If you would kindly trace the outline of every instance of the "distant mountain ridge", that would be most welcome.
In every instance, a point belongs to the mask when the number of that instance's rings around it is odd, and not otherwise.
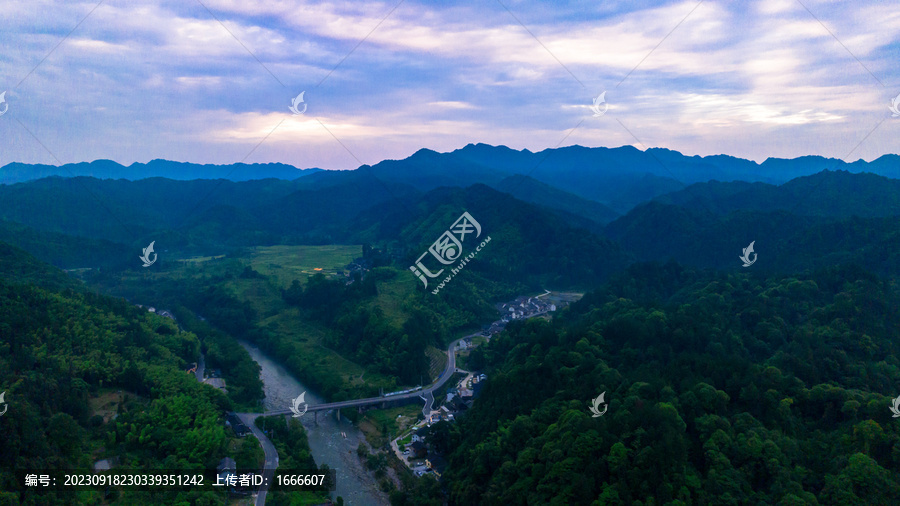
[[[900,180],[869,173],[855,174],[842,170],[834,171],[826,170],[813,175],[798,177],[780,185],[740,182],[725,183],[714,181],[692,185],[683,190],[662,196],[640,205],[605,227],[604,235],[641,261],[675,261],[687,265],[718,268],[739,268],[738,255],[753,240],[761,261],[753,269],[792,272],[851,262],[885,273],[896,274],[900,267]]]
[[[193,255],[224,254],[237,248],[283,244],[379,244],[411,262],[466,209],[491,232],[498,265],[484,257],[492,277],[509,281],[527,277],[562,286],[610,275],[610,266],[622,266],[631,261],[676,261],[701,268],[741,268],[740,251],[753,240],[760,259],[753,270],[790,272],[845,262],[867,264],[885,273],[900,273],[900,181],[876,175],[831,171],[800,177],[778,186],[760,182],[700,183],[638,205],[622,216],[614,217],[608,208],[523,175],[508,176],[492,186],[477,183],[466,187],[444,186],[424,192],[410,184],[376,179],[370,171],[322,172],[291,181],[274,179],[240,182],[207,180],[177,181],[160,177],[135,181],[56,177],[0,187],[0,235],[0,239],[37,254],[38,258],[65,268],[100,267],[107,269],[130,268],[141,248],[153,241],[167,259]],[[558,278],[539,263],[551,258]]]
[[[739,181],[779,185],[793,179],[829,170],[841,170],[856,174],[866,172],[891,178],[900,178],[900,155],[888,154],[870,162],[860,160],[850,163],[820,156],[807,156],[791,159],[770,158],[761,163],[727,155],[690,156],[665,148],[652,148],[642,151],[632,146],[623,146],[614,148],[574,146],[547,149],[535,152],[478,143],[444,153],[424,148],[401,160],[384,160],[373,165],[363,165],[354,170],[299,169],[290,165],[277,163],[259,164],[203,165],[154,159],[146,164],[136,163],[126,167],[109,160],[55,166],[12,163],[0,168],[0,185],[28,181],[50,176],[89,176],[101,179],[120,179],[135,180],[157,177],[179,180],[208,179],[226,179],[234,182],[272,178],[292,181],[300,178],[308,190],[316,190],[374,176],[380,184],[401,184],[425,192],[444,186],[466,187],[477,183],[499,188],[502,180],[515,176],[527,176],[533,180],[610,208],[600,213],[598,222],[605,223],[617,215],[623,215],[642,202],[683,189],[695,183]],[[572,202],[563,202],[562,194],[530,186],[537,204],[572,215]],[[582,216],[586,206],[580,203],[575,215]],[[516,191],[513,184],[507,190]]]
[[[900,180],[870,173],[853,174],[845,170],[830,171],[826,170],[816,174],[798,177],[778,186],[762,183],[731,182],[727,183],[716,181],[695,184],[685,189],[658,197],[654,200],[661,203],[706,210],[719,214],[725,214],[735,211],[766,211],[783,210],[806,216],[839,217],[857,216],[864,217],[900,216]]]
[[[133,163],[127,167],[110,160],[99,160],[57,166],[41,164],[10,163],[0,168],[0,184],[10,184],[35,180],[53,176],[68,177],[88,176],[100,179],[124,179],[133,181],[155,177],[161,177],[176,180],[215,179],[226,179],[232,181],[247,181],[273,178],[291,180],[323,170],[318,168],[300,169],[283,163],[248,164],[240,163],[225,165],[201,164],[155,159],[147,163]]]
[[[739,181],[781,184],[798,177],[807,176],[826,170],[843,170],[852,173],[869,172],[887,177],[900,178],[900,155],[885,155],[871,162],[859,161],[846,163],[838,159],[815,156],[786,159],[771,158],[761,163],[726,155],[686,156],[677,151],[661,148],[651,148],[643,152],[632,146],[624,146],[615,148],[572,146],[535,151],[483,144],[471,144],[446,154],[423,148],[403,160],[386,160],[370,166],[365,164],[355,171],[323,172],[312,175],[306,182],[320,187],[343,183],[354,172],[367,171],[382,181],[408,184],[423,192],[442,186],[464,187],[480,183],[497,188],[502,180],[515,176],[525,176],[559,190],[602,204],[618,214],[625,214],[638,204],[659,196],[683,189],[692,184],[713,181]],[[566,205],[543,201],[541,205],[560,210]]]
[[[600,224],[606,224],[620,216],[613,209],[598,202],[586,199],[523,175],[515,175],[504,179],[491,186],[496,190],[507,193],[520,200],[547,207],[593,221]]]

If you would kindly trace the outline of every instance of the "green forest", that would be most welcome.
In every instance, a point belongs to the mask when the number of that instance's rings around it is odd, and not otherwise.
[[[180,330],[172,320],[148,312],[119,299],[86,291],[57,270],[8,245],[0,244],[0,378],[8,410],[0,419],[0,485],[0,503],[13,505],[94,504],[158,505],[165,504],[226,505],[225,490],[145,491],[111,488],[104,491],[48,491],[24,488],[16,479],[14,470],[72,469],[89,472],[97,459],[112,458],[120,469],[214,470],[224,456],[234,457],[243,468],[258,469],[261,455],[256,439],[238,439],[224,423],[224,413],[236,407],[230,398],[214,388],[200,383],[184,370],[198,358],[202,342],[195,333]],[[210,358],[225,363],[230,360],[216,332],[194,323],[203,333]],[[284,455],[299,461],[297,467],[316,466],[307,450],[286,450]],[[295,435],[305,443],[305,435],[294,427]],[[259,389],[258,367],[251,371]],[[289,502],[293,494],[281,495]]]
[[[100,459],[113,458],[119,468],[212,469],[227,455],[242,469],[258,468],[264,455],[253,438],[237,438],[224,421],[226,411],[259,412],[264,395],[258,367],[240,342],[255,345],[329,402],[372,395],[432,380],[448,343],[498,318],[495,304],[544,289],[586,291],[585,297],[548,318],[517,321],[466,357],[465,367],[489,375],[473,406],[451,423],[439,422],[428,430],[428,447],[449,464],[440,481],[400,472],[398,488],[382,485],[394,506],[433,505],[813,505],[900,504],[900,438],[890,404],[900,393],[900,361],[895,340],[900,330],[894,183],[868,176],[825,172],[778,186],[732,182],[696,186],[638,206],[608,224],[584,222],[588,207],[566,211],[560,194],[546,204],[526,203],[479,183],[465,188],[438,187],[401,193],[406,205],[360,181],[326,188],[273,182],[223,185],[228,195],[179,226],[182,209],[159,208],[155,226],[131,222],[140,236],[126,240],[98,208],[82,215],[65,209],[88,205],[84,195],[68,195],[58,180],[2,188],[9,209],[0,225],[0,247],[0,382],[9,410],[0,420],[0,502],[14,504],[227,504],[225,491],[24,491],[12,470],[51,468],[89,469]],[[476,217],[492,240],[480,255],[434,297],[407,269],[465,209]],[[109,190],[125,216],[138,216],[132,206],[145,189],[155,197],[177,190],[182,199],[215,183],[127,183],[84,179],[92,188]],[[315,466],[302,425],[261,419],[285,465]],[[199,382],[186,371],[202,354],[227,382],[227,394]],[[364,458],[376,474],[406,468],[381,447]],[[326,501],[325,493],[270,494],[274,505]],[[317,263],[334,244],[365,267]],[[133,256],[155,239],[161,260],[145,270]],[[752,240],[761,261],[743,270],[736,256]],[[602,393],[608,410],[597,417],[587,408]],[[169,309],[175,320],[150,313],[135,303]],[[788,211],[800,196],[816,193],[797,214]],[[846,199],[843,188],[853,182],[864,195]]]
[[[0,424],[0,460],[18,469],[90,469],[95,457],[117,456],[126,468],[202,469],[215,466],[224,453],[228,438],[221,420],[223,411],[230,407],[230,401],[216,390],[200,384],[183,370],[198,355],[200,343],[194,334],[181,332],[168,320],[127,304],[124,300],[67,289],[56,291],[29,284],[12,284],[0,280],[0,332],[4,337],[0,359],[0,382],[6,386],[5,400],[10,405]],[[62,504],[72,499],[63,492],[43,493],[30,490],[22,492],[9,467],[0,470],[5,499],[13,504]],[[121,497],[112,496],[126,504],[158,504],[161,500],[224,504],[224,496],[213,492],[193,493],[121,492]],[[92,412],[90,399],[112,392],[123,392],[114,420]],[[79,502],[88,503],[104,500],[97,492],[78,492]],[[34,270],[34,264],[23,263],[21,268]]]
[[[710,504],[735,505],[887,505],[900,503],[900,429],[889,408],[900,380],[897,337],[900,326],[896,286],[854,267],[835,267],[804,275],[776,277],[696,271],[670,263],[636,265],[567,309],[552,322],[533,320],[509,325],[509,330],[472,354],[491,377],[473,408],[461,419],[438,430],[433,443],[447,449],[449,468],[441,482],[443,498],[454,504],[512,505],[517,504],[667,505]],[[441,495],[411,492],[394,500],[394,505],[441,504]],[[593,417],[587,407],[603,391],[609,409],[602,417]]]
[[[257,419],[257,426],[266,433],[275,446],[279,456],[278,469],[296,471],[312,471],[319,469],[324,471],[329,469],[327,465],[317,466],[312,456],[307,440],[306,432],[298,419],[280,417],[261,417]],[[324,490],[292,491],[280,491],[276,489],[269,492],[266,503],[276,506],[288,506],[306,504],[327,504],[329,494]]]
[[[425,350],[428,344],[443,346],[436,315],[417,308],[409,319],[399,328],[393,325],[380,308],[369,309],[362,304],[364,300],[377,294],[376,280],[395,278],[397,271],[390,268],[377,268],[366,275],[362,281],[357,277],[349,286],[342,280],[329,280],[320,274],[311,277],[303,289],[296,281],[283,294],[285,301],[304,309],[309,317],[334,330],[326,344],[358,363],[371,366],[378,372],[397,377],[401,384],[414,384],[423,375],[428,373],[429,363]]]

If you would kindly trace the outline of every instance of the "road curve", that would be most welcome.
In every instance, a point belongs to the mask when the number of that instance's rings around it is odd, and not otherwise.
[[[263,481],[264,485],[261,485],[256,498],[255,506],[262,506],[265,504],[268,487],[265,483],[271,483],[274,478],[274,473],[278,465],[278,454],[273,444],[255,424],[255,419],[260,415],[252,413],[238,413],[237,415],[245,425],[249,427],[252,433],[256,436],[264,450],[265,456],[265,461],[263,473],[264,480]]]
[[[427,391],[422,397],[425,401],[422,412],[423,413],[423,417],[427,420],[432,410],[434,402],[434,398],[433,391]]]
[[[197,377],[198,382],[203,383],[204,379],[205,367],[205,356],[201,353],[197,367],[195,373],[196,379]]]

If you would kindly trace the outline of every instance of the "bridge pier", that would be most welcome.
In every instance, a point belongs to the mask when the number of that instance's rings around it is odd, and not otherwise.
[[[340,408],[336,408],[338,409],[335,409],[335,414],[337,422],[340,422],[341,420]]]
[[[317,427],[318,425],[317,415],[318,411],[314,411],[314,422]]]

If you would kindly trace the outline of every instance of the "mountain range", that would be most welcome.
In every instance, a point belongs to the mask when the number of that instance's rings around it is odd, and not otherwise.
[[[291,180],[322,170],[317,168],[303,169],[280,163],[252,164],[239,163],[224,165],[200,164],[154,159],[147,163],[136,163],[126,166],[110,160],[96,160],[92,162],[71,163],[58,166],[39,164],[10,163],[0,168],[0,184],[8,184],[30,181],[53,176],[68,177],[88,176],[100,179],[119,179],[136,180],[155,177],[161,177],[177,180],[210,179],[227,179],[233,181],[245,181],[272,178]]]
[[[497,188],[530,202],[551,207],[562,200],[570,201],[558,210],[582,216],[588,214],[592,220],[604,224],[629,211],[638,204],[658,196],[684,189],[691,184],[715,181],[723,182],[738,181],[776,185],[826,170],[839,170],[854,174],[866,172],[892,178],[900,178],[900,156],[888,154],[870,162],[859,160],[849,164],[839,159],[811,156],[789,159],[770,158],[761,163],[726,155],[690,156],[665,148],[653,148],[642,151],[629,145],[615,148],[571,146],[534,152],[484,144],[471,144],[445,154],[424,148],[401,160],[385,160],[373,165],[363,165],[354,170],[299,169],[290,165],[277,163],[257,164],[205,165],[159,160],[125,166],[108,160],[54,166],[11,163],[0,168],[0,184],[25,182],[52,176],[70,177],[88,176],[100,179],[123,179],[134,181],[157,177],[177,180],[224,179],[235,182],[268,179],[298,180],[309,189],[343,185],[365,173],[379,184],[396,183],[424,192],[443,186],[467,186],[479,183]],[[544,183],[543,188],[531,183],[517,195],[517,187],[532,180]],[[605,208],[588,205],[584,200],[602,204]],[[561,191],[581,198],[580,202]]]
[[[64,268],[99,267],[116,270],[133,268],[135,252],[155,240],[160,256],[221,254],[245,247],[285,244],[373,244],[390,251],[401,264],[410,265],[464,210],[468,210],[493,236],[492,254],[471,268],[485,277],[523,283],[590,284],[635,261],[674,261],[697,267],[723,269],[740,268],[740,251],[753,241],[760,260],[753,269],[792,272],[842,262],[865,264],[881,272],[900,273],[900,180],[868,172],[850,172],[864,165],[843,163],[841,170],[817,170],[832,163],[826,159],[769,160],[761,164],[729,157],[686,157],[673,151],[571,147],[534,153],[484,145],[472,145],[448,154],[421,150],[405,160],[390,160],[351,171],[314,170],[301,177],[235,181],[224,179],[175,180],[158,176],[133,180],[90,177],[53,177],[0,186],[0,238],[26,250],[42,260]],[[895,155],[887,155],[865,166],[889,174],[897,172]],[[715,179],[686,184],[664,176],[663,166],[687,181],[717,175]],[[817,172],[778,182],[773,169],[787,173]],[[723,181],[744,174],[749,180]]]

